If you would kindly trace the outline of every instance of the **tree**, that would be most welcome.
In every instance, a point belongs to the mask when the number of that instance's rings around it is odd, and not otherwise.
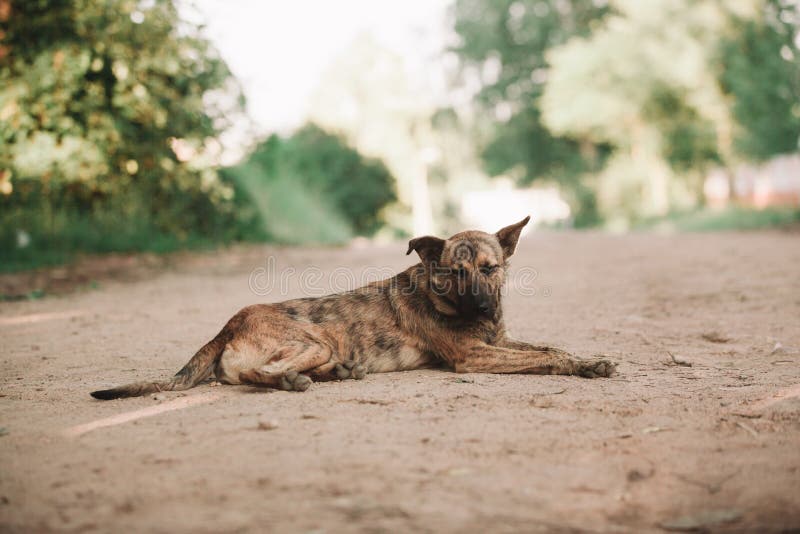
[[[424,155],[436,149],[430,122],[435,108],[424,88],[412,77],[407,75],[407,68],[402,57],[383,47],[370,33],[361,35],[339,56],[335,59],[312,96],[309,116],[310,120],[331,131],[343,134],[349,143],[364,154],[382,160],[397,180],[398,201],[387,214],[387,223],[398,232],[411,232],[415,235],[434,233],[428,181],[428,164]]]
[[[555,177],[568,189],[596,192],[600,215],[626,225],[630,220],[702,203],[702,180],[710,166],[731,166],[743,160],[759,160],[797,149],[800,130],[800,70],[798,60],[800,12],[797,2],[783,0],[612,0],[601,8],[598,2],[488,2],[464,0],[457,2],[455,28],[462,40],[455,50],[481,76],[482,84],[475,101],[494,113],[494,129],[483,153],[487,167],[493,174],[509,172],[525,181],[540,177]],[[588,201],[578,214],[587,212]]]
[[[365,157],[349,146],[342,137],[326,132],[315,125],[309,124],[299,130],[285,142],[280,153],[280,172],[292,174],[309,189],[317,191],[330,201],[350,222],[356,232],[363,235],[373,233],[381,222],[380,211],[388,204],[396,200],[394,178],[380,160]]]
[[[697,200],[701,183],[701,170],[720,159],[715,125],[727,125],[730,121],[726,103],[710,64],[726,20],[726,13],[717,3],[682,0],[654,0],[645,4],[629,0],[617,0],[615,13],[608,16],[588,37],[575,39],[550,51],[551,71],[542,100],[544,122],[556,134],[586,137],[595,143],[607,143],[615,148],[613,155],[599,176],[597,185],[602,215],[623,220],[665,214],[675,202],[688,204]],[[674,180],[676,171],[691,179],[683,182]]]
[[[598,169],[607,150],[605,144],[596,144],[575,135],[555,135],[542,123],[541,98],[551,68],[546,52],[574,37],[588,35],[610,10],[603,3],[590,0],[457,0],[453,12],[454,28],[460,42],[453,48],[461,62],[463,79],[478,78],[481,85],[474,102],[484,111],[490,125],[485,138],[482,155],[487,171],[493,175],[510,173],[523,183],[546,178],[559,180],[573,195],[573,205],[584,206],[580,221],[590,222],[592,201],[585,185],[578,178],[581,173]]]
[[[769,0],[762,3],[754,18],[735,17],[720,46],[719,59],[721,66],[720,77],[723,89],[733,99],[733,114],[738,126],[734,138],[735,147],[743,157],[757,161],[765,160],[774,155],[799,151],[800,142],[800,6],[795,2],[781,2],[777,0]]]
[[[224,62],[196,27],[180,19],[172,0],[107,0],[0,0],[0,97],[0,200],[4,214],[15,218],[3,221],[2,248],[11,247],[15,228],[33,234],[34,244],[56,243],[68,229],[66,219],[88,221],[104,212],[115,214],[91,225],[95,240],[108,238],[104,247],[128,248],[134,244],[119,242],[120,236],[137,228],[183,238],[193,233],[208,234],[217,231],[215,214],[227,204],[233,192],[219,180],[210,162],[201,155],[225,125],[228,113],[242,109],[241,95]],[[95,246],[85,242],[69,244],[79,249]],[[116,221],[116,228],[106,226],[108,221]]]
[[[383,208],[396,200],[394,178],[381,161],[363,156],[344,141],[340,136],[329,133],[313,124],[307,124],[285,140],[273,134],[255,149],[244,164],[225,171],[226,175],[247,194],[260,211],[260,224],[265,230],[265,237],[287,242],[301,242],[306,241],[331,242],[342,241],[354,233],[361,235],[370,235],[381,225]],[[293,205],[291,210],[284,209],[287,203]]]
[[[549,53],[553,68],[542,100],[544,121],[555,134],[587,136],[595,142],[609,142],[614,148],[614,155],[599,177],[598,187],[606,216],[621,215],[626,219],[663,214],[670,209],[702,202],[702,180],[711,165],[731,166],[741,160],[764,159],[775,154],[796,150],[800,126],[800,77],[794,40],[800,16],[796,7],[770,0],[720,2],[716,0],[653,0],[645,4],[631,0],[615,0],[615,11],[587,38],[575,39]]]

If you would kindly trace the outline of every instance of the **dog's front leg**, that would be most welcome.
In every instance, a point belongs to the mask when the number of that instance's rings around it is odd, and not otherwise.
[[[563,350],[543,345],[535,345],[527,342],[515,340],[507,337],[502,337],[496,343],[492,343],[496,346],[511,349],[526,351],[543,352],[554,355],[560,355],[568,359],[574,358],[571,354]]]
[[[576,359],[564,350],[535,346],[521,342],[509,342],[520,348],[511,348],[504,346],[495,346],[481,343],[470,347],[454,362],[455,371],[462,373],[503,373],[575,375],[591,378],[612,376],[615,365],[608,360],[600,358],[589,360]]]

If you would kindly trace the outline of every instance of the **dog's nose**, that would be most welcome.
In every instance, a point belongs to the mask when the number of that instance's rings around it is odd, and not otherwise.
[[[482,314],[487,315],[490,313],[491,309],[490,305],[487,303],[480,303],[478,306],[478,311]]]

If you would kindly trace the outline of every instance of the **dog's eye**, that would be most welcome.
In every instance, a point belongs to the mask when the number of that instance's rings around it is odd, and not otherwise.
[[[463,266],[459,266],[456,272],[459,278],[466,278],[467,273],[466,270]]]
[[[490,275],[494,273],[497,269],[498,267],[497,265],[487,266],[489,265],[485,266],[482,266],[480,270],[482,274],[486,275]]]

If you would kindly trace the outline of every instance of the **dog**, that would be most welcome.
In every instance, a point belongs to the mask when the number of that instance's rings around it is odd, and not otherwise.
[[[393,277],[347,292],[316,298],[303,298],[278,303],[247,306],[232,317],[216,337],[203,346],[172,379],[160,382],[141,382],[90,393],[95,398],[104,400],[189,389],[213,376],[222,384],[245,384],[305,392],[313,381],[363,379],[367,374],[444,366],[458,373],[518,373],[574,375],[590,378],[612,376],[616,365],[606,358],[577,359],[563,350],[509,339],[504,326],[500,293],[522,229],[530,220],[530,216],[493,234],[477,231],[464,231],[446,239],[430,236],[413,238],[406,253],[417,252],[421,261]]]

